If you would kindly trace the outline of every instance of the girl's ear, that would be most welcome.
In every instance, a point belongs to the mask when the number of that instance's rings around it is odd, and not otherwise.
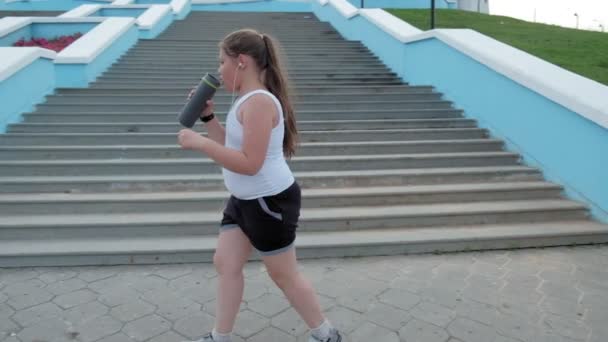
[[[245,57],[244,59],[243,55],[239,55],[237,58],[238,66],[240,68],[244,68],[245,66]]]

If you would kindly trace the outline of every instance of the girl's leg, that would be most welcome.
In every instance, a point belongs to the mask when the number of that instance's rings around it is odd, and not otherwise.
[[[286,296],[291,304],[310,328],[313,329],[320,326],[325,320],[321,310],[318,298],[310,282],[299,272],[296,258],[295,247],[276,255],[262,256],[263,261],[268,271],[269,275]]]
[[[215,331],[221,334],[227,334],[232,332],[242,299],[244,287],[244,281],[243,268],[248,260],[253,248],[250,242],[239,227],[221,231],[219,235],[218,245],[214,257],[214,262],[218,275],[218,280]]]

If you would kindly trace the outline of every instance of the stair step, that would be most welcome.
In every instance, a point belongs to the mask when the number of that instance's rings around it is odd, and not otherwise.
[[[66,160],[0,161],[0,176],[76,176],[99,175],[142,174],[157,175],[207,173],[219,172],[220,168],[212,159],[200,157],[198,158],[164,159],[72,160]],[[340,155],[295,157],[287,162],[293,171],[309,171],[332,170],[340,171],[351,170],[425,168],[488,166],[505,166],[518,164],[520,156],[515,153],[498,151],[494,152],[431,153],[427,154],[357,155],[342,156]]]
[[[302,188],[325,188],[379,186],[438,184],[532,181],[542,181],[542,174],[536,169],[524,166],[510,166],[456,168],[412,169],[303,172],[293,172]],[[143,174],[133,175],[97,176],[81,176],[77,177],[69,176],[0,177],[0,193],[64,192],[69,193],[98,192],[121,192],[198,191],[221,190],[225,189],[222,176],[219,172],[212,174],[168,175],[151,175]]]
[[[304,121],[315,121],[324,120],[328,121],[339,120],[403,120],[426,119],[444,119],[463,118],[463,110],[453,109],[404,109],[402,110],[321,110],[297,111],[298,124]],[[159,112],[100,112],[93,114],[82,111],[83,112],[61,113],[54,113],[50,115],[39,113],[28,113],[24,114],[24,123],[57,122],[67,122],[71,123],[86,122],[92,122],[99,121],[101,117],[106,122],[111,122],[115,123],[124,122],[139,122],[144,120],[150,123],[176,120],[177,115],[175,111]],[[227,114],[218,112],[215,116],[224,121]]]
[[[486,138],[488,133],[485,129],[473,128],[437,128],[433,129],[404,129],[382,130],[353,130],[331,131],[299,131],[299,138],[301,142],[317,142],[392,141],[443,140],[464,139],[477,139]],[[177,145],[177,132],[173,133],[7,133],[0,136],[0,146],[33,145],[64,145],[68,144],[87,145],[129,145],[140,144],[145,145],[164,144],[172,144]]]
[[[302,208],[321,208],[359,206],[377,206],[434,203],[497,201],[558,198],[562,190],[560,186],[545,182],[506,182],[502,183],[421,185],[417,186],[392,186],[353,188],[312,188],[304,189],[302,195]],[[0,211],[4,216],[27,215],[34,213],[38,215],[68,215],[104,213],[187,212],[218,210],[224,207],[224,203],[230,195],[224,191],[211,191],[201,192],[193,191],[181,192],[138,193],[119,193],[67,194],[56,193],[40,194],[0,194]]]
[[[295,110],[327,110],[327,108],[345,110],[376,110],[402,108],[403,109],[452,109],[452,103],[448,101],[438,100],[405,100],[401,101],[355,101],[333,102],[322,102],[320,101],[300,103],[294,103]],[[155,111],[170,111],[177,113],[181,110],[186,101],[182,101],[184,102],[164,104],[130,103],[126,104],[92,103],[88,104],[91,113],[111,111],[136,112]],[[37,112],[46,114],[78,112],[82,111],[82,104],[41,104],[37,106]],[[228,112],[230,106],[230,102],[217,102],[214,109],[220,112]]]
[[[7,131],[11,133],[56,133],[69,132],[92,133],[126,133],[130,132],[149,133],[174,133],[185,127],[177,123],[177,117],[173,121],[163,122],[141,122],[109,123],[100,121],[96,122],[76,123],[51,123],[47,122],[37,123],[10,124]],[[398,119],[382,120],[352,120],[312,121],[298,121],[298,128],[302,130],[317,131],[334,131],[366,129],[380,130],[385,129],[417,129],[440,128],[476,128],[476,121],[471,119],[457,118],[453,119],[410,119],[402,120]],[[200,125],[196,125],[192,129],[201,133],[207,130]],[[99,121],[103,117],[98,117]]]
[[[572,201],[556,199],[545,200],[486,202],[381,206],[377,207],[303,208],[300,213],[298,231],[322,231],[359,230],[389,228],[431,227],[437,226],[510,223],[552,222],[584,220],[589,216],[585,206]],[[32,236],[42,239],[63,239],[96,237],[100,238],[123,237],[154,237],[191,235],[212,235],[217,234],[221,216],[221,209],[212,211],[143,213],[102,213],[86,215],[45,215],[5,216],[0,223],[0,240],[13,239],[26,239]]]
[[[296,244],[299,258],[349,257],[379,255],[395,255],[419,253],[429,253],[555,246],[600,243],[608,242],[607,226],[587,221],[564,222],[436,227],[434,228],[382,229],[330,232],[302,232],[298,234]],[[211,262],[218,241],[215,236],[170,236],[159,238],[147,238],[143,237],[100,239],[96,238],[56,240],[8,240],[0,241],[0,267],[53,266],[86,265],[145,264],[197,262]],[[259,259],[257,254],[252,258]]]
[[[117,98],[136,96],[152,96],[156,98],[174,97],[182,97],[188,93],[185,88],[174,88],[156,89],[146,88],[143,84],[141,88],[124,89],[122,88],[117,89],[109,88],[93,88],[75,89],[61,88],[57,89],[55,95],[50,96],[81,98],[79,97],[102,97],[110,95]],[[299,88],[296,93],[296,97],[301,98],[307,96],[313,96],[321,94],[342,95],[359,95],[363,94],[367,95],[372,94],[384,95],[389,94],[417,94],[434,93],[441,96],[441,93],[434,92],[432,87],[397,85],[398,86],[374,87],[353,86],[345,88],[337,87],[332,88],[328,87],[320,89],[316,88]],[[219,89],[216,93],[214,98],[227,97],[232,96],[231,93],[223,89]]]
[[[45,104],[61,105],[62,104],[75,104],[83,106],[89,106],[89,103],[93,104],[100,104],[106,102],[110,102],[114,104],[147,103],[147,105],[184,104],[187,100],[187,93],[183,92],[172,96],[140,95],[131,95],[119,96],[109,95],[103,96],[99,95],[91,96],[48,96]],[[406,93],[384,94],[377,94],[373,95],[374,101],[406,101],[441,100],[441,95],[437,93],[427,92],[423,93]],[[362,94],[316,94],[298,94],[297,99],[300,103],[304,102],[315,101],[325,102],[332,101],[338,102],[355,101],[360,101]],[[213,99],[214,102],[221,103],[229,103],[231,100],[231,94],[216,94]]]
[[[298,146],[297,156],[357,155],[376,154],[380,151],[387,154],[410,153],[439,153],[462,152],[502,151],[503,144],[501,140],[493,139],[468,139],[470,140],[419,141],[355,142],[302,143]],[[48,146],[0,146],[0,160],[75,159],[113,159],[152,158],[188,158],[192,156],[192,152],[175,145],[125,145],[67,146],[55,145],[57,146],[46,145]]]

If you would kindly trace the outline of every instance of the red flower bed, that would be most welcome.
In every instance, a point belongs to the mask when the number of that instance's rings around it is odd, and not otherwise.
[[[59,52],[69,45],[82,36],[81,32],[73,35],[61,36],[51,40],[49,40],[42,38],[32,38],[31,40],[25,41],[23,38],[13,44],[13,46],[20,47],[24,47],[36,46],[52,50]]]

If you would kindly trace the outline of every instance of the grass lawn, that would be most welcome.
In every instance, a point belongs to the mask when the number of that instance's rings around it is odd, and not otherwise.
[[[604,84],[608,86],[608,33],[595,32],[571,29],[550,25],[533,23],[502,16],[493,16],[472,12],[456,10],[436,10],[436,28],[470,28],[527,52],[554,64]],[[392,14],[423,30],[428,30],[430,26],[430,10],[413,10],[387,9]]]

